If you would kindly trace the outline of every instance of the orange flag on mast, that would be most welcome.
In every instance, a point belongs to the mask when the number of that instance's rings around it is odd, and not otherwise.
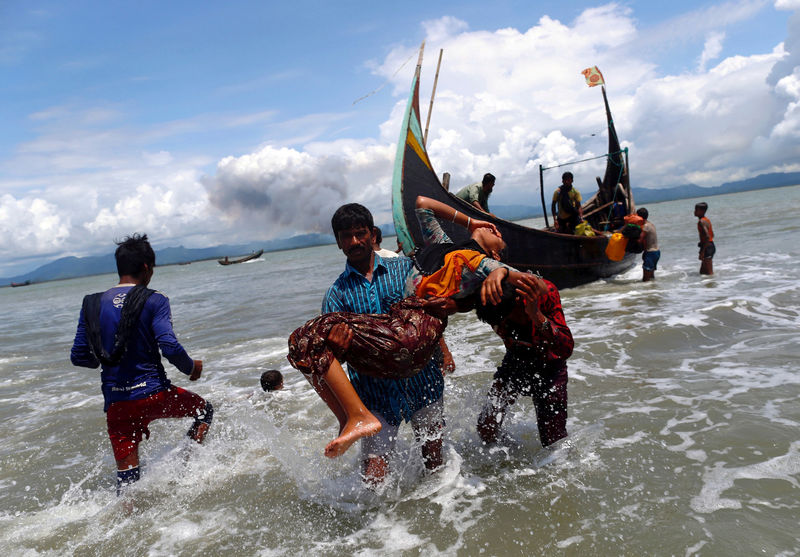
[[[586,82],[589,87],[593,87],[599,85],[604,85],[604,80],[602,74],[596,66],[592,66],[592,67],[584,69],[581,73],[585,76]]]

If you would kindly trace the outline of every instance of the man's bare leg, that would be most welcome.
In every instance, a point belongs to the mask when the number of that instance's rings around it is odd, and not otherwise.
[[[382,428],[380,421],[366,408],[350,382],[347,376],[338,360],[334,359],[322,379],[336,398],[339,406],[343,411],[345,416],[345,423],[341,428],[339,436],[328,444],[325,449],[325,455],[332,459],[344,453],[353,443],[361,438],[377,434]],[[336,414],[337,410],[330,408]]]
[[[192,434],[190,435],[193,440],[199,444],[202,444],[205,436],[210,426],[206,423],[202,422],[198,424],[196,429],[193,429]]]
[[[442,422],[417,425],[413,423],[417,442],[422,441],[421,450],[422,459],[426,469],[430,471],[436,470],[443,464],[442,447]]]
[[[363,463],[364,483],[371,488],[375,488],[381,485],[385,480],[386,476],[388,473],[388,463],[386,458],[382,456],[369,456]]]
[[[430,471],[436,470],[443,465],[442,446],[442,441],[441,437],[436,439],[432,439],[424,442],[421,448],[422,458],[426,469]]]

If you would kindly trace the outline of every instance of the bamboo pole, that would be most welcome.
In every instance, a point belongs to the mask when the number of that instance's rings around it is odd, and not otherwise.
[[[587,213],[583,214],[584,219],[587,217],[592,215],[603,209],[604,209],[610,206],[615,202],[611,201],[592,210]]]
[[[545,203],[544,191],[543,180],[543,168],[541,164],[539,165],[540,185],[540,192],[545,223],[545,228],[549,228],[549,225],[547,211]]]
[[[441,62],[442,61],[443,49],[440,49],[436,72],[432,90],[431,97],[428,114],[427,113],[426,124],[425,129],[423,137],[423,147],[426,146],[430,120],[431,116],[434,99],[435,94],[438,81],[439,74]]]

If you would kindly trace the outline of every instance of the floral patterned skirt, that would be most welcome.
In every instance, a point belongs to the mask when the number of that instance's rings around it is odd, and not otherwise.
[[[422,299],[409,297],[393,305],[388,314],[362,314],[346,312],[327,313],[311,320],[294,331],[288,339],[289,353],[287,357],[292,366],[305,374],[325,375],[334,357],[342,363],[347,362],[362,374],[381,378],[398,379],[411,377],[424,368],[433,356],[447,322],[429,314],[422,309]],[[349,349],[342,353],[334,353],[325,342],[331,329],[337,323],[346,323],[354,333]]]

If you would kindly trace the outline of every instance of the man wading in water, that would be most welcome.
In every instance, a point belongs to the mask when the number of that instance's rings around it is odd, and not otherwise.
[[[147,288],[154,272],[155,255],[145,235],[135,234],[119,243],[115,255],[120,283],[102,293],[87,295],[84,300],[71,353],[72,365],[94,368],[102,365],[101,378],[108,432],[117,465],[117,495],[127,485],[140,479],[138,448],[141,439],[149,437],[148,424],[155,419],[193,417],[195,421],[187,433],[190,438],[201,444],[212,420],[213,406],[195,393],[172,385],[161,362],[159,351],[191,381],[199,380],[203,367],[201,360],[192,360],[178,341],[173,331],[169,301],[163,294]]]

